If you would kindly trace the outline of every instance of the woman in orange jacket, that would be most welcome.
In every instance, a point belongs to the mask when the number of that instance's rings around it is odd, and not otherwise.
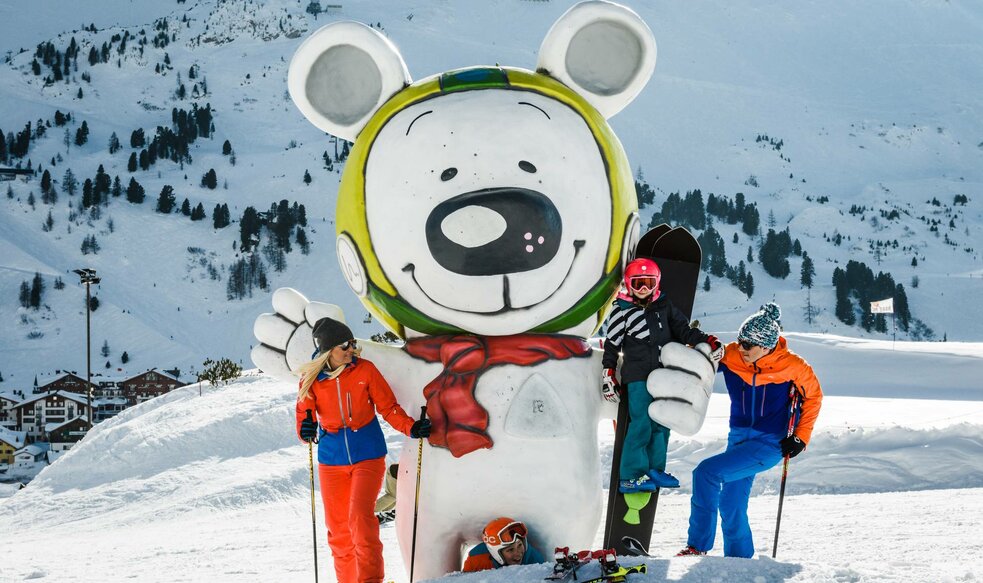
[[[731,401],[730,428],[726,450],[701,462],[693,471],[693,485],[687,547],[676,556],[703,555],[713,547],[719,511],[725,556],[751,558],[755,552],[747,514],[748,500],[755,475],[777,465],[785,456],[794,457],[803,451],[809,441],[822,401],[822,391],[811,366],[802,358],[789,350],[779,324],[781,313],[778,304],[770,303],[744,321],[738,335],[738,341],[727,345],[718,369],[723,373]],[[794,394],[799,396],[797,407],[792,408]]]
[[[318,440],[318,471],[330,547],[338,583],[376,583],[384,580],[383,548],[379,536],[379,523],[374,513],[375,501],[385,473],[386,442],[376,414],[380,414],[394,429],[414,438],[428,437],[431,421],[424,419],[415,421],[399,406],[389,385],[375,366],[369,361],[358,358],[358,347],[350,330],[344,323],[323,317],[314,325],[313,334],[317,349],[313,360],[300,368],[301,379],[296,408],[296,425],[299,437],[305,442]]]

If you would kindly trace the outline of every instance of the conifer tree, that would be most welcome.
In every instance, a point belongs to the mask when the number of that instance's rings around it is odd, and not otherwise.
[[[215,189],[217,186],[217,177],[216,173],[214,169],[209,169],[202,178],[201,185],[207,188],[211,189]]]
[[[145,197],[145,193],[144,189],[132,176],[126,190],[126,199],[130,202],[136,204],[142,204]]]
[[[166,214],[170,214],[174,208],[176,203],[176,199],[173,187],[169,185],[164,185],[161,190],[158,197],[156,209],[156,212]]]
[[[74,144],[77,146],[81,146],[85,144],[88,139],[89,130],[87,124],[87,122],[83,120],[81,125],[76,132]],[[79,91],[81,95],[81,87]]]
[[[800,282],[803,287],[810,288],[813,286],[813,280],[815,273],[814,265],[812,260],[807,253],[803,253],[803,258],[800,273]]]
[[[296,230],[296,242],[300,248],[303,255],[309,254],[310,248],[310,244],[305,231],[303,228],[298,226]]]
[[[40,273],[36,272],[31,284],[30,295],[30,306],[36,310],[41,307],[45,285],[42,277]]]
[[[88,208],[94,204],[95,204],[95,198],[93,192],[93,184],[92,180],[87,178],[83,184],[82,193],[82,200],[81,202],[82,208]]]
[[[257,212],[253,206],[249,206],[244,211],[240,221],[240,248],[244,253],[250,252],[259,240],[259,235],[261,226]]]
[[[196,206],[195,206],[191,213],[190,218],[193,221],[198,221],[203,220],[206,216],[206,214],[202,203],[200,203]]]
[[[20,286],[19,297],[19,302],[22,308],[31,308],[31,292],[30,287],[27,281],[22,281]]]
[[[47,193],[51,190],[52,186],[52,181],[50,173],[48,169],[45,169],[42,175],[40,186],[43,195]]]

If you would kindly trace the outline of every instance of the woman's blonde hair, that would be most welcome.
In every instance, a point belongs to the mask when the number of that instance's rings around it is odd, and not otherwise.
[[[305,400],[309,395],[313,384],[319,374],[324,368],[329,366],[330,349],[314,357],[314,359],[300,367],[299,371],[301,378],[298,394],[298,401]]]
[[[310,394],[311,388],[321,371],[327,368],[330,369],[329,356],[331,351],[330,349],[318,355],[312,360],[300,367],[298,371],[301,377],[300,387],[298,393],[298,402],[306,399]],[[360,347],[352,352],[354,357],[360,357],[362,351]],[[333,371],[332,378],[341,372],[344,366],[340,366],[336,371]]]

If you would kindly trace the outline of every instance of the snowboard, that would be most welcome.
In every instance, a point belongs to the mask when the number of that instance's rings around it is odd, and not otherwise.
[[[696,291],[698,286],[702,253],[699,244],[692,234],[684,228],[661,224],[647,231],[639,240],[633,258],[651,258],[657,263],[661,271],[660,289],[687,318],[691,318]],[[623,541],[625,537],[637,540],[647,552],[650,543],[659,492],[624,494],[618,492],[620,459],[629,421],[628,400],[624,397],[620,402],[617,420],[603,547],[616,549],[618,555],[630,554]]]

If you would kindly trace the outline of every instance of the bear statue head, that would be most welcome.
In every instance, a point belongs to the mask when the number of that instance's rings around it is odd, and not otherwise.
[[[300,46],[290,64],[288,80],[291,97],[308,120],[322,130],[354,143],[342,175],[336,210],[337,254],[345,279],[371,313],[399,335],[469,332],[482,335],[571,332],[586,336],[599,325],[602,312],[618,289],[622,267],[638,236],[638,219],[633,177],[622,146],[606,121],[633,100],[655,70],[656,46],[650,29],[634,12],[619,5],[595,0],[575,5],[552,26],[541,47],[536,71],[500,66],[463,68],[412,82],[398,49],[376,30],[355,22],[336,22],[319,29]]]

